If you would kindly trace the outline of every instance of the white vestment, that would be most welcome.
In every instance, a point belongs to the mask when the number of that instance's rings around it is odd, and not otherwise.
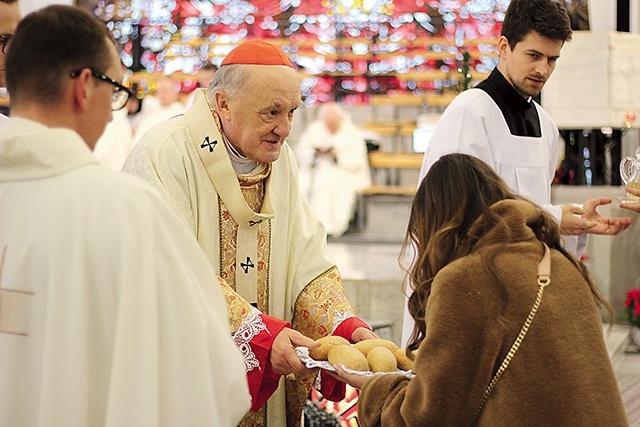
[[[270,172],[262,179],[258,207],[247,200],[260,184],[245,186],[245,180],[264,173],[238,175],[234,170],[222,136],[217,129],[203,89],[198,89],[192,107],[183,114],[155,127],[133,149],[122,171],[137,175],[156,186],[181,216],[207,255],[217,274],[230,283],[225,290],[228,314],[236,342],[245,355],[246,371],[255,406],[242,425],[265,425],[276,427],[300,423],[305,399],[309,394],[309,388],[299,380],[291,381],[272,374],[269,355],[273,341],[281,329],[271,329],[272,324],[290,322],[292,328],[313,339],[332,334],[350,338],[355,328],[367,326],[355,316],[342,288],[339,274],[327,251],[325,229],[301,194],[298,184],[295,156],[287,144],[283,143],[279,158],[269,165],[259,164],[256,169]],[[338,386],[332,377],[320,380],[324,397],[334,395],[335,400],[344,398],[344,382]],[[291,393],[286,393],[285,381],[296,385]],[[260,404],[268,398],[267,406]]]
[[[0,425],[13,427],[162,426],[232,426],[238,422],[250,407],[242,357],[232,342],[223,298],[207,259],[180,220],[155,190],[141,180],[101,167],[79,135],[68,129],[53,129],[25,119],[13,118],[3,124],[0,136],[0,386]]]
[[[102,165],[114,170],[120,171],[133,146],[132,127],[127,117],[128,113],[126,109],[113,111],[113,120],[107,126],[103,134],[96,144],[93,153],[98,159]]]
[[[184,113],[185,109],[184,105],[177,101],[167,106],[161,106],[155,110],[149,113],[143,112],[144,117],[135,128],[133,136],[133,144],[135,145],[141,139],[144,134],[157,125],[168,120],[173,117]],[[144,108],[144,101],[143,106]]]
[[[299,167],[299,177],[301,190],[327,230],[327,234],[338,237],[348,231],[349,223],[354,213],[358,194],[365,188],[371,185],[371,173],[369,167],[366,143],[359,130],[346,116],[336,134],[330,133],[322,120],[313,121],[304,132],[295,148],[295,152]],[[336,156],[335,161],[327,156],[316,156],[316,150],[326,150],[332,149]]]

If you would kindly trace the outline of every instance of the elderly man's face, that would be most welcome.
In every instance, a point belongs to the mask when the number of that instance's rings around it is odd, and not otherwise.
[[[0,35],[9,36],[13,35],[22,16],[17,2],[10,4],[0,2]],[[5,76],[5,59],[6,55],[2,53],[1,48],[0,51],[0,87],[6,87]],[[2,41],[0,41],[0,47],[2,46]],[[8,45],[6,51],[9,48]]]
[[[255,66],[255,70],[249,80],[250,89],[246,95],[239,99],[230,99],[228,110],[221,112],[222,123],[225,134],[233,146],[252,161],[263,163],[271,163],[278,159],[283,142],[290,132],[294,113],[301,103],[301,97],[297,73],[292,68],[284,66]]]

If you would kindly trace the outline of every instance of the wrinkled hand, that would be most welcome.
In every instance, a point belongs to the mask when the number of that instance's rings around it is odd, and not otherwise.
[[[316,348],[321,345],[317,342],[290,328],[284,328],[277,336],[273,343],[270,353],[269,359],[274,371],[280,375],[287,375],[292,373],[297,377],[301,377],[310,375],[317,371],[317,369],[308,369],[300,360],[294,349],[299,346],[303,346],[309,348]]]
[[[373,377],[370,375],[366,376],[361,374],[355,374],[346,372],[341,364],[332,365],[337,372],[325,371],[338,380],[346,383],[360,390],[367,379]],[[378,374],[374,374],[374,376]]]
[[[600,197],[598,198],[588,200],[583,204],[585,212],[581,217],[587,221],[593,221],[597,223],[594,227],[588,229],[587,232],[591,234],[611,235],[615,235],[627,229],[631,225],[632,221],[630,217],[616,218],[610,218],[602,216],[597,212],[596,207],[603,205],[609,204],[613,201],[609,198]]]
[[[640,213],[640,199],[638,202],[632,203],[621,203],[620,206],[621,208],[631,210]],[[640,197],[640,189],[627,186],[626,191],[630,193],[639,197]]]
[[[371,339],[377,339],[380,337],[372,331],[366,328],[362,327],[357,327],[354,331],[351,336],[351,342],[356,343],[364,340]]]
[[[585,210],[575,205],[561,205],[562,213],[562,217],[560,227],[560,233],[564,235],[579,235],[596,226],[598,222],[592,221],[588,221],[582,218],[581,215],[585,214]]]

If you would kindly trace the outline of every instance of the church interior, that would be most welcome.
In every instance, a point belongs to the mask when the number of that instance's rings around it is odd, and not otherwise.
[[[344,288],[357,313],[369,322],[379,336],[401,344],[406,280],[399,257],[425,151],[438,120],[453,98],[487,77],[498,63],[497,41],[508,0],[74,0],[76,4],[106,22],[117,43],[128,85],[139,98],[113,120],[95,151],[105,165],[119,170],[136,141],[136,126],[142,126],[145,109],[153,106],[160,110],[162,81],[169,81],[169,104],[181,106],[164,119],[180,113],[192,91],[209,83],[198,81],[207,63],[219,66],[224,57],[244,39],[263,39],[281,47],[291,59],[299,75],[303,99],[287,141],[294,150],[308,125],[318,118],[321,105],[335,101],[342,106],[361,133],[366,146],[371,183],[359,191],[346,231],[328,236],[328,248],[342,276]],[[580,203],[595,197],[612,197],[613,203],[598,209],[604,215],[614,217],[633,216],[631,228],[616,236],[590,236],[582,259],[606,299],[612,304],[616,317],[611,319],[603,312],[603,332],[631,426],[640,427],[640,338],[634,343],[631,327],[624,316],[626,290],[640,287],[640,215],[623,211],[616,201],[626,195],[619,165],[625,157],[634,157],[640,140],[640,1],[564,0],[572,18],[573,40],[565,45],[556,69],[538,100],[557,124],[561,137],[556,175],[551,192],[553,204]],[[346,426],[356,425],[349,421],[347,404],[324,407]],[[46,0],[19,0],[24,14],[43,6]],[[10,113],[8,94],[0,92],[0,109]]]

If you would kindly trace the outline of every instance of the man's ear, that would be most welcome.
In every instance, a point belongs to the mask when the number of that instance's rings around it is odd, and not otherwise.
[[[229,99],[226,93],[220,92],[216,92],[214,95],[214,99],[215,109],[219,115],[228,120],[230,113]]]
[[[71,88],[69,90],[71,91],[75,106],[83,112],[87,111],[87,105],[89,97],[93,94],[93,86],[89,83],[92,78],[91,70],[87,68],[82,70],[78,76],[69,80],[71,80],[70,84]]]
[[[510,49],[509,43],[508,39],[504,36],[500,36],[499,40],[498,41],[498,50],[500,58],[500,59],[504,59]]]

